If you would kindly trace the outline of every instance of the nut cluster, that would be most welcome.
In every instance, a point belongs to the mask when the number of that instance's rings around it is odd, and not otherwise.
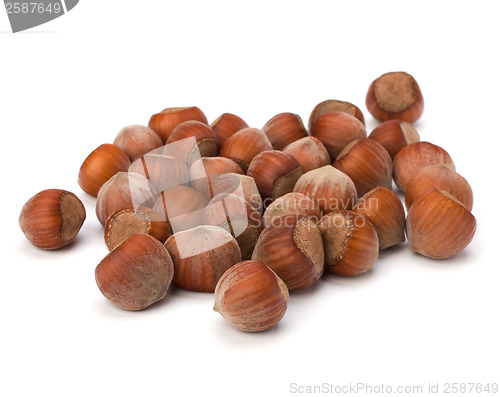
[[[276,325],[285,315],[290,293],[311,287],[327,273],[342,277],[362,275],[374,266],[381,251],[408,240],[410,249],[429,258],[442,259],[452,257],[467,247],[475,233],[476,221],[472,213],[473,195],[469,183],[455,171],[455,164],[446,150],[434,144],[422,141],[413,124],[423,113],[423,96],[415,79],[404,71],[383,74],[370,85],[366,97],[366,108],[380,123],[368,137],[362,111],[350,102],[328,99],[315,106],[305,127],[300,116],[293,113],[281,113],[271,118],[261,129],[252,127],[236,115],[224,113],[209,125],[206,115],[197,107],[168,108],[152,116],[148,126],[134,125],[121,129],[112,144],[102,144],[86,158],[80,169],[78,181],[83,191],[96,197],[96,215],[103,228],[104,240],[109,252],[95,269],[96,284],[106,298],[122,309],[141,310],[162,299],[171,284],[187,290],[214,293],[214,309],[237,329],[249,332],[264,331]],[[34,245],[44,249],[58,249],[72,242],[85,220],[85,207],[73,193],[52,189],[35,194],[23,207],[19,220],[22,231]],[[393,188],[393,180],[400,193],[405,193],[404,205]]]

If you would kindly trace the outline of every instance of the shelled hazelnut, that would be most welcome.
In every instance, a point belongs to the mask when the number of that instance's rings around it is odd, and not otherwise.
[[[235,133],[245,128],[249,127],[247,123],[242,119],[240,117],[230,113],[224,113],[213,121],[210,126],[215,134],[217,140],[219,145],[223,145],[227,139]]]
[[[280,113],[269,120],[264,126],[262,130],[268,137],[273,149],[277,150],[281,150],[289,144],[297,140],[308,136],[307,130],[304,126],[301,118],[299,115],[291,113]]]
[[[226,271],[217,284],[215,291],[215,297],[214,310],[219,313],[234,327],[244,332],[258,332],[267,330],[278,324],[285,314],[287,307],[289,295],[286,285],[266,264],[260,261],[250,260],[236,264]]]
[[[209,123],[204,113],[197,107],[179,107],[167,108],[160,112],[152,116],[149,122],[149,128],[153,129],[162,139],[166,143],[172,131],[180,124],[186,121],[195,120],[207,124]]]
[[[201,292],[213,292],[221,276],[232,266],[241,261],[241,253],[237,242],[231,234],[220,227],[204,225],[174,234],[166,241],[165,246],[170,254],[174,264],[174,284],[184,289]]]
[[[29,199],[22,208],[19,218],[19,225],[28,240],[34,245],[40,248],[48,250],[52,250],[61,248],[72,242],[80,230],[86,218],[86,212],[84,206],[77,196],[72,193],[65,190],[57,189],[49,189],[40,192]]]
[[[347,145],[338,156],[333,166],[349,176],[356,186],[358,197],[362,196],[377,186],[381,186],[390,189],[392,188],[392,161],[388,153],[381,145],[374,141],[367,138],[353,141]]]
[[[99,263],[95,270],[95,279],[100,290],[105,297],[120,308],[134,311],[141,310],[164,298],[173,277],[174,269],[173,262],[166,248],[155,238],[146,234],[134,234],[113,250]]]
[[[383,122],[388,120],[397,119],[411,123],[417,121],[423,113],[424,105],[423,97],[419,86],[413,77],[405,72],[391,72],[382,75],[370,84],[366,97],[366,106],[368,110],[376,120]]]
[[[283,152],[290,155],[296,159],[303,169],[304,172],[306,172],[331,164],[330,156],[324,145],[316,137],[308,136],[291,143],[284,148]]]
[[[81,166],[78,177],[78,182],[81,188],[88,194],[93,196],[97,196],[98,192],[102,185],[118,172],[123,171],[127,171],[131,163],[127,154],[120,148],[113,144],[102,144],[87,157]]]
[[[326,113],[335,111],[339,111],[355,117],[364,125],[365,121],[362,111],[356,106],[349,102],[337,100],[325,100],[315,106],[310,115],[308,124],[308,128],[311,132],[313,125],[317,118]]]

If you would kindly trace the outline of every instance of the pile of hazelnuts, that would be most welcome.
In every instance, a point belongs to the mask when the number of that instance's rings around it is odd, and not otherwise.
[[[141,310],[162,299],[171,283],[186,290],[215,293],[215,310],[237,329],[250,332],[267,330],[280,322],[287,308],[289,292],[311,287],[326,271],[339,276],[355,276],[367,272],[378,259],[379,251],[408,240],[410,249],[430,258],[443,259],[456,255],[472,241],[477,222],[472,214],[473,194],[468,182],[456,172],[451,156],[441,147],[421,140],[413,124],[423,113],[423,98],[416,80],[404,71],[381,75],[369,87],[366,100],[367,109],[380,124],[367,136],[364,117],[360,109],[351,103],[337,100],[325,100],[312,109],[307,129],[298,114],[282,113],[271,118],[262,129],[251,128],[238,116],[226,112],[209,125],[205,114],[197,107],[168,108],[152,116],[148,127],[136,125],[123,128],[112,144],[102,144],[84,160],[77,180],[85,193],[96,197],[96,215],[104,230],[104,239],[109,252],[95,269],[96,282],[103,295],[121,309]],[[75,238],[86,218],[85,206],[72,192],[52,189],[40,192],[29,200],[22,209],[19,221],[22,231],[35,246],[48,250],[62,248]],[[392,180],[404,195],[406,209],[392,187]]]

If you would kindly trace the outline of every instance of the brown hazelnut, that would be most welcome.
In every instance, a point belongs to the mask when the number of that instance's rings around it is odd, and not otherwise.
[[[381,145],[374,141],[367,138],[353,141],[346,146],[339,155],[333,165],[336,168],[348,175],[352,180],[356,186],[358,197],[362,196],[377,186],[381,186],[390,189],[392,188],[392,161],[388,153]]]
[[[424,105],[423,97],[418,84],[412,76],[405,72],[391,72],[382,75],[371,83],[368,90],[366,98],[366,107],[375,119],[382,122],[393,119],[399,119],[411,123],[417,121],[423,113]]]
[[[312,218],[293,215],[288,215],[277,219],[265,227],[258,240],[252,256],[252,260],[259,260],[265,263],[284,281],[290,291],[304,289],[314,284],[322,275],[324,268],[324,250],[320,230]]]
[[[117,211],[109,216],[105,224],[104,234],[106,247],[111,251],[133,234],[148,234],[154,237],[163,243],[173,234],[165,218],[152,209],[145,207],[128,207]]]
[[[85,159],[79,171],[78,182],[81,188],[88,194],[93,196],[97,196],[98,192],[102,185],[118,172],[127,170],[131,163],[127,154],[117,146],[113,144],[103,144],[96,149]]]
[[[436,145],[426,142],[418,142],[406,146],[400,150],[393,160],[393,175],[394,181],[399,189],[405,193],[407,185],[417,170],[430,165],[443,164],[455,171],[455,166],[453,161],[447,151]]]
[[[308,216],[317,223],[322,217],[320,210],[313,200],[301,193],[292,193],[294,192],[283,195],[271,203],[266,209],[263,216],[263,221],[266,226],[270,224],[275,220],[287,215]]]
[[[254,179],[250,176],[233,173],[228,173],[214,177],[211,181],[213,193],[214,197],[219,194],[225,193],[234,194],[244,198],[251,206],[257,210],[260,215],[263,211],[263,202]]]
[[[84,223],[86,216],[86,212],[84,206],[77,196],[70,192],[58,189],[49,189],[40,192],[28,200],[22,208],[19,219],[19,225],[28,240],[34,245],[40,248],[48,250],[52,250],[61,248],[73,241]]]
[[[359,108],[351,103],[345,101],[335,100],[325,100],[314,107],[309,118],[308,126],[309,130],[312,130],[312,127],[317,118],[323,114],[334,111],[340,111],[355,117],[361,122],[365,125],[365,120],[363,114]]]
[[[391,157],[393,160],[395,156],[404,146],[421,141],[419,135],[415,129],[410,123],[395,119],[397,120],[389,120],[384,122],[375,128],[369,136],[369,138],[381,144],[387,151]]]
[[[222,146],[227,139],[235,133],[245,128],[249,127],[247,123],[239,117],[233,114],[229,113],[224,113],[216,119],[210,126],[215,134],[218,143]]]
[[[335,160],[344,147],[350,142],[354,140],[361,139],[366,137],[366,130],[364,124],[355,117],[340,111],[334,111],[320,115],[313,124],[311,129],[310,134],[320,140],[326,148],[332,160]]]
[[[101,187],[97,196],[96,207],[96,214],[98,219],[102,226],[104,226],[109,216],[119,210],[132,206],[143,206],[152,207],[156,199],[157,193],[148,179],[142,175],[130,172],[118,172]]]
[[[169,136],[167,141],[167,145],[190,137],[194,137],[197,143],[197,147],[199,151],[199,156],[204,157],[210,157],[217,156],[219,152],[219,145],[216,140],[216,136],[210,127],[204,123],[197,121],[185,121],[174,129]],[[195,159],[199,158],[196,152]],[[190,158],[188,163],[192,162]]]
[[[132,162],[139,157],[153,150],[163,146],[163,142],[159,135],[150,128],[140,125],[131,125],[125,127],[120,130],[113,143],[122,149],[129,157]]]
[[[453,195],[459,201],[470,211],[472,211],[473,203],[473,193],[469,184],[465,178],[447,166],[442,164],[437,164],[418,169],[413,175],[407,186],[405,196],[405,204],[408,211],[414,201],[430,189],[435,188],[445,191]]]
[[[303,175],[303,171],[299,163],[292,156],[277,150],[271,150],[262,152],[255,156],[250,163],[247,173],[248,176],[253,177],[261,195],[264,200],[268,199],[272,201],[281,196],[292,191],[298,179]]]
[[[164,246],[155,238],[146,234],[134,234],[108,254],[95,269],[95,279],[100,290],[105,297],[117,306],[123,309],[136,311],[141,310],[164,298],[173,277],[174,269],[171,257]]]
[[[476,229],[476,220],[469,210],[452,195],[442,190],[432,189],[418,198],[411,206],[408,212],[406,224],[407,235],[411,250],[434,259],[444,259],[456,255],[468,246],[472,240]]]
[[[283,317],[287,308],[289,294],[285,284],[264,262],[251,260],[238,263],[230,268],[221,278],[215,289],[215,299],[214,310],[219,313],[233,326],[239,330],[247,332],[258,332],[268,330],[277,324]]]
[[[282,152],[289,154],[297,160],[305,172],[331,164],[330,156],[324,145],[316,137],[308,136],[291,143],[284,148]]]
[[[337,275],[344,276],[355,276],[364,273],[370,269],[378,258],[379,252],[378,238],[377,233],[373,225],[363,216],[352,211],[344,210],[329,213],[322,218],[318,225],[321,232],[325,249],[325,269]]]
[[[196,107],[176,107],[174,108],[166,108],[161,112],[152,116],[149,122],[149,128],[153,129],[162,139],[166,143],[172,131],[180,124],[186,121],[193,120],[208,124],[208,120],[202,111]]]
[[[353,211],[363,216],[374,226],[378,236],[379,242],[379,250],[382,250],[405,241],[405,211],[400,199],[393,191],[383,187],[376,187],[359,199],[353,209]]]
[[[329,165],[307,172],[300,177],[295,186],[293,192],[297,193],[301,193],[311,198],[322,212],[323,214],[340,209],[352,209],[358,198],[356,192],[356,188],[352,180],[346,174],[330,165]]]
[[[256,155],[265,150],[272,150],[272,146],[264,132],[262,130],[255,128],[246,128],[237,132],[227,139],[220,150],[220,156],[229,158],[235,161],[240,165],[244,172],[246,172],[251,161]]]
[[[299,115],[291,113],[282,113],[273,117],[266,123],[262,129],[269,139],[274,150],[281,150],[289,144],[297,140],[308,136],[308,134]]]
[[[165,245],[171,256],[174,264],[174,284],[184,289],[201,292],[213,292],[221,276],[232,266],[241,261],[241,254],[239,246],[233,236],[225,230],[219,227],[205,225],[177,233],[168,238]]]
[[[254,247],[263,228],[263,223],[261,215],[242,197],[234,194],[222,193],[215,196],[208,204],[203,214],[203,224],[217,226],[221,227],[232,234],[236,239],[240,247],[242,259],[245,260],[251,257]]]

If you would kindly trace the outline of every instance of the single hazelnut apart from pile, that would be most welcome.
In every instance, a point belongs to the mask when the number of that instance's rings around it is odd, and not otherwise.
[[[128,207],[117,211],[108,217],[106,222],[104,231],[105,243],[109,250],[113,250],[115,248],[133,234],[148,234],[154,237],[163,243],[173,234],[168,223],[162,216],[152,209],[145,207]]]
[[[382,250],[405,241],[405,211],[400,199],[393,191],[383,187],[377,187],[360,198],[354,207],[353,211],[363,216],[374,226],[378,236],[379,242],[379,249]]]
[[[277,150],[281,150],[289,144],[297,140],[308,136],[307,130],[304,126],[301,118],[299,115],[292,113],[280,113],[269,120],[264,126],[262,130],[267,136],[272,145],[273,149]]]
[[[375,228],[365,217],[352,211],[346,211],[342,210],[329,213],[322,218],[318,225],[322,235],[325,251],[325,269],[339,276],[354,276],[362,274],[369,270],[378,259],[379,251],[378,236]]]
[[[239,330],[247,332],[258,332],[267,330],[278,324],[285,314],[287,307],[289,295],[286,285],[266,264],[260,261],[250,260],[233,265],[221,278],[216,287],[214,295],[215,299],[214,310],[222,315],[231,325]]]
[[[314,284],[323,274],[324,266],[324,250],[320,230],[312,218],[293,215],[289,215],[276,219],[266,226],[260,235],[251,259],[263,261],[284,281],[290,291],[304,289]]]
[[[177,233],[168,238],[165,245],[172,258],[174,265],[174,284],[184,289],[201,292],[213,292],[221,276],[232,266],[241,261],[241,253],[237,242],[231,234],[220,227],[205,225]]]
[[[382,123],[374,129],[368,137],[382,145],[387,151],[391,157],[392,160],[402,148],[410,144],[421,141],[418,133],[410,123],[396,119],[394,120],[389,120]]]
[[[340,209],[352,209],[358,199],[355,185],[348,175],[330,165],[329,165],[307,172],[301,176],[295,185],[293,192],[297,193],[301,193],[311,198],[316,204],[323,214]]]
[[[365,125],[365,120],[363,114],[360,109],[356,106],[349,102],[337,100],[326,100],[316,105],[310,115],[308,125],[308,129],[311,130],[314,123],[318,117],[325,113],[335,111],[339,111],[355,117],[361,122]]]
[[[167,141],[172,131],[180,124],[186,121],[193,120],[208,124],[208,121],[204,113],[197,107],[181,107],[167,108],[160,112],[152,116],[149,122],[149,127],[153,130],[162,138],[163,142]]]
[[[354,183],[356,187],[358,197],[360,197],[376,187],[381,186],[390,189],[392,188],[392,161],[388,153],[381,145],[374,141],[367,138],[353,141],[346,146],[339,155],[333,165],[336,168],[348,175]]]
[[[435,188],[445,191],[453,195],[459,201],[470,211],[472,211],[473,203],[473,192],[471,187],[465,178],[447,166],[442,164],[437,164],[421,168],[415,172],[407,186],[405,197],[405,204],[408,211],[414,201],[430,189]]]
[[[19,225],[28,240],[34,245],[40,248],[48,250],[52,250],[61,248],[73,241],[84,223],[86,216],[86,212],[84,206],[77,196],[70,192],[59,189],[49,189],[40,192],[28,200],[22,208],[19,219]]]
[[[127,154],[120,148],[113,144],[102,144],[87,157],[81,166],[78,177],[78,182],[81,188],[88,194],[96,197],[102,185],[118,172],[123,171],[127,171],[131,163]]]
[[[397,119],[411,123],[413,123],[421,117],[424,107],[424,100],[419,86],[413,77],[405,72],[391,72],[383,75],[373,81],[369,87],[366,98],[366,106],[368,110],[376,120],[383,122],[388,120]]]
[[[172,260],[164,245],[155,238],[146,234],[134,234],[113,250],[99,263],[95,270],[95,279],[100,290],[105,297],[117,306],[123,309],[135,311],[143,309],[164,298],[173,277],[174,269]]]
[[[408,145],[401,149],[395,157],[393,163],[393,175],[394,181],[399,189],[403,192],[405,192],[409,182],[417,170],[430,165],[443,164],[455,171],[455,166],[453,161],[447,151],[440,147],[431,143],[423,141],[425,142],[419,142]]]
[[[469,210],[453,196],[449,193],[438,189],[432,189],[418,198],[409,209],[406,224],[406,231],[411,250],[433,259],[445,259],[456,255],[468,246],[472,240],[476,229],[476,220]]]

